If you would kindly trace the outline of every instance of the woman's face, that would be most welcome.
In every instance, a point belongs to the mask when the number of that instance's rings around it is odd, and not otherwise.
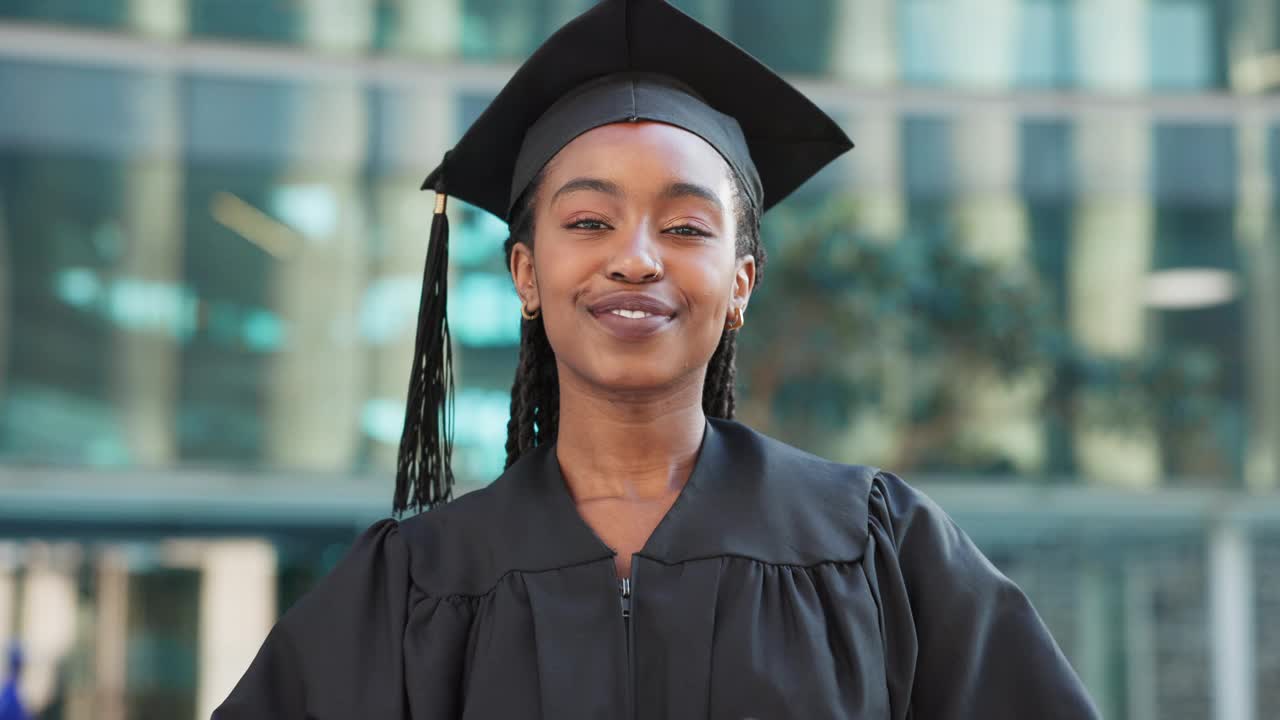
[[[511,274],[526,309],[539,309],[564,382],[566,371],[596,388],[612,391],[645,391],[702,381],[708,363],[735,308],[744,308],[755,280],[755,259],[735,256],[737,234],[734,186],[727,163],[709,144],[690,132],[662,123],[638,122],[603,126],[578,136],[547,165],[534,204],[534,249],[517,243],[511,257]]]

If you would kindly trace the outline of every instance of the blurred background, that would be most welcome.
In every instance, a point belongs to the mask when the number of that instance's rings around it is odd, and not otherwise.
[[[827,457],[890,467],[935,496],[1003,570],[1027,590],[1108,718],[1249,720],[1280,716],[1280,593],[1280,216],[1280,30],[1280,4],[1273,0],[678,0],[674,2],[784,73],[842,122],[859,146],[765,218],[769,262],[739,352],[742,420]],[[43,718],[205,718],[239,677],[275,618],[335,564],[357,532],[388,512],[432,197],[416,187],[534,46],[591,0],[0,0],[0,647],[19,645],[27,660],[16,689],[29,710]],[[451,311],[459,368],[456,463],[465,492],[499,473],[520,316],[499,252],[506,228],[497,219],[455,203]]]

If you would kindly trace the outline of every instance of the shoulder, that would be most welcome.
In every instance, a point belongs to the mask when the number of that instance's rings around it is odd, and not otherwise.
[[[483,594],[494,584],[505,569],[496,567],[486,559],[485,547],[492,542],[491,536],[503,517],[503,499],[491,485],[464,494],[443,505],[400,521],[399,530],[402,541],[410,552],[410,571],[416,584],[429,595]]]
[[[951,518],[933,499],[894,473],[879,471],[872,480],[869,496],[869,519],[873,528],[883,532],[896,548],[910,537],[930,536],[944,539],[963,534]]]
[[[722,520],[716,524],[726,535],[725,543],[743,548],[757,559],[779,564],[809,565],[829,561],[852,561],[862,556],[868,537],[868,504],[872,483],[879,471],[871,466],[838,463],[809,453],[735,422],[714,419],[709,427],[713,432],[703,450],[709,457],[699,459],[699,467],[708,471],[697,480],[713,487],[714,509],[710,509]]]
[[[427,594],[477,596],[489,593],[505,575],[515,572],[542,572],[612,556],[610,551],[585,530],[563,486],[553,446],[542,446],[525,454],[489,486],[461,496],[447,504],[400,522],[400,532],[411,557],[410,567],[416,584]]]
[[[712,426],[739,466],[760,468],[757,478],[767,484],[768,491],[799,493],[806,499],[820,502],[825,500],[860,499],[865,502],[873,481],[880,469],[868,465],[839,463],[802,450],[737,422],[718,420],[711,420]]]

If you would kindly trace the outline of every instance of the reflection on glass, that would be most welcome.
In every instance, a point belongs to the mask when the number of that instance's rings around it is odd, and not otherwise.
[[[828,0],[800,3],[680,0],[676,3],[780,69],[815,86],[859,147],[771,214],[764,229],[770,259],[741,340],[739,416],[761,429],[831,458],[884,465],[928,486],[1033,599],[1111,718],[1221,717],[1253,698],[1257,718],[1276,714],[1280,637],[1265,622],[1280,561],[1269,547],[1280,446],[1280,254],[1275,238],[1280,125],[1272,107],[1223,93],[1263,90],[1278,46],[1274,3],[1203,0]],[[0,642],[24,638],[34,662],[26,692],[53,718],[193,717],[214,703],[272,619],[336,563],[360,522],[317,509],[313,483],[332,478],[383,508],[399,440],[431,201],[416,185],[492,98],[503,72],[588,0],[448,0],[111,2],[0,0],[0,31],[39,40],[39,58],[0,46],[0,562]],[[504,222],[454,202],[450,307],[458,371],[455,468],[467,491],[500,473],[520,317],[503,256]],[[119,533],[119,509],[80,509],[58,487],[147,476],[166,512],[229,507],[210,527],[139,526],[128,539],[93,536],[103,527]],[[45,515],[6,516],[34,471]],[[1210,525],[1209,507],[1258,507],[1256,525]],[[68,26],[104,33],[78,45]]]

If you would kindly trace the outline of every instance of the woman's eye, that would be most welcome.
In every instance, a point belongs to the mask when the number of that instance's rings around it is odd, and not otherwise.
[[[583,219],[572,222],[565,227],[568,229],[599,230],[608,229],[608,225],[602,221],[590,219]]]
[[[665,232],[678,235],[697,237],[709,237],[710,233],[700,228],[690,225],[683,225],[667,229]]]

